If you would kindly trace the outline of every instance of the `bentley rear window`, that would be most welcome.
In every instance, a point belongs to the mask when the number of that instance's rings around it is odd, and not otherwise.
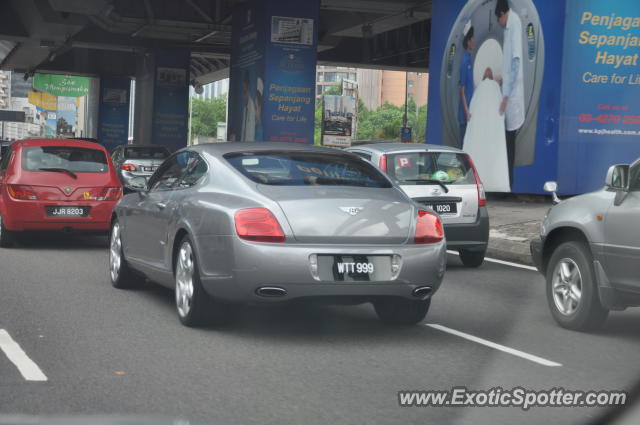
[[[340,153],[264,151],[251,153],[234,153],[225,155],[225,159],[236,169],[248,178],[257,183],[272,185],[304,186],[309,185],[336,186],[350,186],[380,188],[388,188],[392,185],[375,167],[360,159]]]

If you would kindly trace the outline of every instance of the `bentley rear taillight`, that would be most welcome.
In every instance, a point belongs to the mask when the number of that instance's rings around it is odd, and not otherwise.
[[[267,208],[252,208],[240,210],[235,213],[235,225],[238,236],[242,239],[258,242],[265,242],[280,243],[285,242],[285,235],[279,223],[273,214]]]
[[[419,244],[427,244],[436,243],[442,241],[444,237],[444,233],[442,223],[440,217],[434,213],[423,210],[419,210],[418,213],[414,243]]]

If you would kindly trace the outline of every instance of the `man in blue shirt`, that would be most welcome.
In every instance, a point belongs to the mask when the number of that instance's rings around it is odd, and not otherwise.
[[[464,50],[461,58],[459,77],[460,103],[459,108],[459,118],[461,142],[460,145],[464,144],[464,139],[468,122],[471,118],[470,109],[470,104],[474,89],[473,68],[471,56],[474,46],[474,29],[469,20],[465,26],[463,32],[464,37],[462,44]]]

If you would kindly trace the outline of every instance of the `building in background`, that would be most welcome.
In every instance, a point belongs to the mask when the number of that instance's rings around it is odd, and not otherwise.
[[[325,66],[319,65],[316,70],[316,96],[319,96],[326,92],[331,86],[342,85],[343,80],[357,81],[357,69],[353,68],[332,66]]]
[[[390,104],[397,106],[402,106],[405,102],[405,96],[415,101],[418,106],[422,106],[427,104],[428,94],[428,74],[411,72],[365,69],[358,69],[357,76],[359,95],[367,109],[376,109],[388,102]]]
[[[38,119],[36,107],[28,101],[28,93],[31,88],[31,79],[25,79],[24,74],[7,71],[0,71],[0,109],[15,111],[20,111],[25,113],[25,122],[0,122],[0,139],[5,140],[18,140],[33,137],[38,137],[42,135],[42,126]]]

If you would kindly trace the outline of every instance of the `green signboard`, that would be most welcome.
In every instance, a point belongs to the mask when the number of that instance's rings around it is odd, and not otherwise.
[[[89,91],[89,77],[74,76],[55,74],[47,74],[35,73],[33,80],[33,88],[56,96],[73,97],[79,97],[87,95]]]

